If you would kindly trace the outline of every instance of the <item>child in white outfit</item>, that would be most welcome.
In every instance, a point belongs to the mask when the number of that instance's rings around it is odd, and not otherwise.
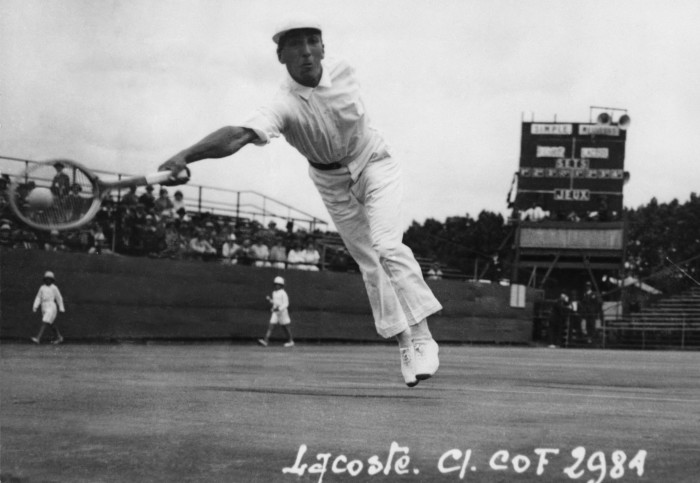
[[[290,347],[294,346],[294,342],[292,336],[289,326],[291,322],[288,310],[289,304],[289,298],[284,288],[284,279],[278,276],[274,280],[274,289],[271,295],[266,297],[272,306],[271,309],[272,314],[270,320],[268,329],[264,338],[257,341],[261,345],[267,347],[269,343],[269,339],[276,325],[278,325],[285,331],[288,340],[283,347]]]
[[[33,304],[33,311],[36,312],[40,306],[42,310],[42,324],[37,336],[30,339],[37,344],[41,343],[41,338],[46,328],[50,327],[54,334],[53,344],[59,344],[63,342],[63,338],[55,324],[56,317],[58,311],[65,312],[65,309],[62,296],[59,289],[55,284],[54,274],[50,271],[44,273],[43,285],[39,289]]]

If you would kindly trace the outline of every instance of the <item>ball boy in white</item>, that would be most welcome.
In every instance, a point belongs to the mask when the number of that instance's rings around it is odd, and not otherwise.
[[[42,324],[36,337],[30,338],[34,343],[39,344],[46,328],[49,326],[54,334],[53,344],[59,344],[63,342],[63,338],[55,324],[56,317],[58,311],[65,312],[65,309],[62,296],[59,289],[55,284],[55,278],[53,272],[49,271],[44,273],[43,284],[39,289],[33,304],[33,311],[36,312],[41,306],[42,314]]]
[[[289,298],[284,288],[285,280],[279,276],[273,280],[274,288],[272,294],[266,297],[271,304],[271,310],[272,314],[270,320],[268,329],[264,338],[257,341],[261,345],[267,347],[269,343],[269,339],[275,327],[278,325],[283,329],[287,337],[287,341],[283,347],[293,347],[294,343],[289,326],[291,322],[288,309],[289,307]]]

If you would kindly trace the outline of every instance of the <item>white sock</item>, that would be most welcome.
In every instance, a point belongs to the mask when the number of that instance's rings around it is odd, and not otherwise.
[[[415,325],[411,326],[411,330],[413,338],[413,340],[428,340],[432,339],[432,335],[430,331],[428,326],[427,319],[423,319],[422,321]]]
[[[399,348],[401,349],[410,347],[412,344],[412,333],[410,328],[408,328],[401,333],[396,335],[396,339],[398,342]]]

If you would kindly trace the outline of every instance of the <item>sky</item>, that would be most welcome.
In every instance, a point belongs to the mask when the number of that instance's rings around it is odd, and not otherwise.
[[[519,162],[521,122],[588,122],[594,105],[626,109],[632,121],[627,134],[625,168],[632,176],[624,191],[625,206],[635,208],[656,197],[660,202],[687,201],[691,192],[700,192],[700,157],[694,144],[700,126],[700,1],[665,0],[568,1],[538,0],[334,0],[312,1],[276,0],[3,0],[0,4],[0,155],[38,160],[65,157],[98,169],[136,175],[152,171],[168,158],[218,128],[240,122],[272,97],[287,73],[276,57],[271,37],[277,24],[297,14],[312,15],[322,22],[326,56],[344,58],[355,66],[372,124],[381,131],[404,166],[405,200],[403,223],[456,216],[477,216],[483,210],[507,214],[506,197]],[[231,157],[192,164],[192,183],[209,187],[256,191],[325,220],[329,219],[308,175],[306,161],[281,138],[264,147],[248,146]],[[0,163],[2,172],[17,168]]]

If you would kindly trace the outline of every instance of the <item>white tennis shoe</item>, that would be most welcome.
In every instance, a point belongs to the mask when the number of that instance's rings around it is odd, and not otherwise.
[[[438,355],[439,351],[439,347],[433,338],[426,340],[414,340],[415,364],[414,362],[416,379],[420,381],[432,377],[437,371],[439,367],[439,359]]]
[[[268,342],[266,340],[262,339],[258,339],[257,342],[260,345],[266,347],[268,346]]]
[[[405,382],[408,387],[413,387],[419,383],[416,377],[415,364],[415,351],[413,346],[406,348],[400,348],[401,367],[401,371]]]
[[[285,343],[284,342],[283,347],[287,348],[292,347],[294,347],[295,343],[293,341],[289,341]]]

